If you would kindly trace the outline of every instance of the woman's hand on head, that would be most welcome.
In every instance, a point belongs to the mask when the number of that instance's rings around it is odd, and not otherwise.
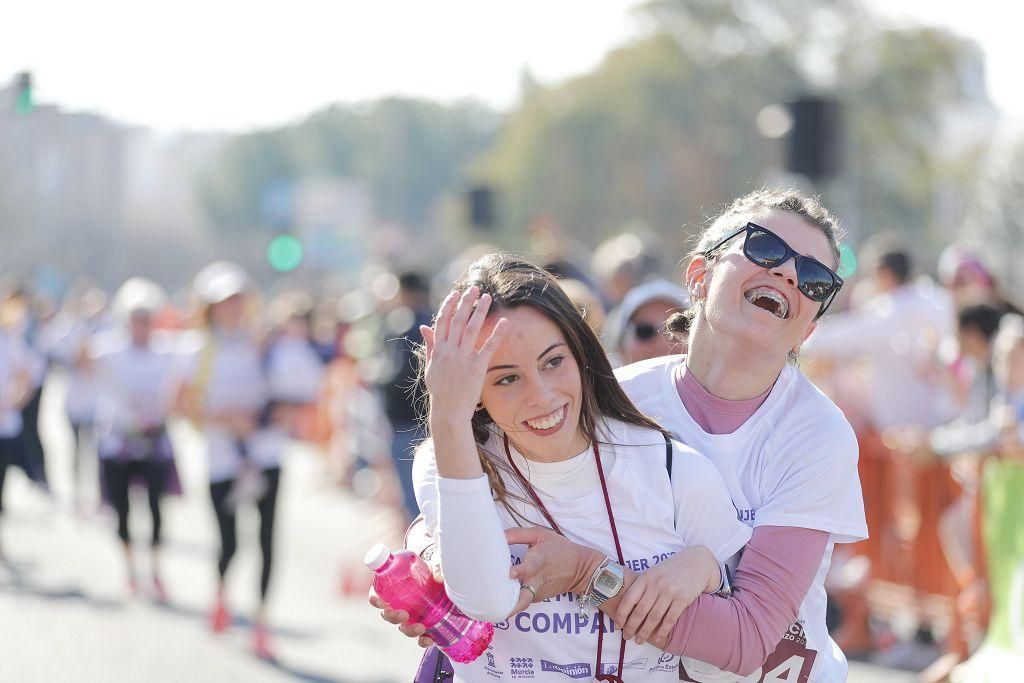
[[[409,623],[410,617],[407,611],[391,609],[388,605],[375,591],[372,585],[369,590],[369,603],[374,607],[380,610],[382,618],[387,622],[398,625],[400,632],[411,638],[416,638],[420,647],[426,648],[433,644],[433,640],[429,636],[425,635],[426,629],[422,624]],[[439,562],[431,561],[430,565],[433,577],[436,582],[443,584],[444,580]]]
[[[719,564],[711,552],[703,546],[693,546],[685,549],[641,573],[625,591],[612,616],[615,622],[622,625],[622,631],[627,639],[634,639],[637,643],[650,642],[663,649],[667,644],[670,633],[686,608],[695,601],[700,594],[717,590],[721,580]]]
[[[519,581],[521,585],[531,585],[536,591],[535,597],[529,589],[521,588],[519,601],[512,613],[520,612],[531,603],[568,592],[579,593],[585,590],[597,566],[605,559],[605,555],[596,550],[574,543],[550,529],[539,527],[509,528],[505,533],[509,545],[525,545],[530,546],[521,563],[512,567],[510,577]]]
[[[436,418],[458,422],[471,420],[481,395],[488,364],[503,337],[508,320],[501,318],[482,342],[484,324],[491,304],[491,297],[474,286],[462,293],[453,292],[443,301],[433,328],[423,326],[419,329],[423,335],[426,355],[425,382],[430,395],[432,424]]]

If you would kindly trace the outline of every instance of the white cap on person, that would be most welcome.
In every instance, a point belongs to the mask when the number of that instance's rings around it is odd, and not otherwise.
[[[155,283],[145,278],[133,277],[124,282],[118,289],[113,298],[111,308],[113,313],[118,320],[127,321],[136,311],[154,312],[162,306],[166,298],[164,291]]]
[[[217,261],[206,266],[197,274],[193,282],[193,291],[196,297],[204,304],[216,304],[243,292],[248,288],[249,282],[248,276],[242,267],[230,261]]]

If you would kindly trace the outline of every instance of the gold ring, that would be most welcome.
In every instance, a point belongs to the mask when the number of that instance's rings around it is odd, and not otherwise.
[[[527,583],[521,583],[521,589],[525,589],[530,591],[533,597],[533,601],[537,601],[537,589],[531,585]]]

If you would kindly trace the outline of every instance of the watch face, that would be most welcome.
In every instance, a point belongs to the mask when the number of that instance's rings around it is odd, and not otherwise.
[[[618,585],[618,580],[614,575],[608,572],[602,572],[598,577],[595,583],[595,587],[604,594],[606,595],[615,590]]]

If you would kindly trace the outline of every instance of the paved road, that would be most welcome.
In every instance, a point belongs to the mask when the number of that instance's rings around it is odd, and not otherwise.
[[[366,603],[362,589],[347,598],[342,593],[342,567],[357,567],[366,548],[375,541],[398,542],[396,520],[385,507],[346,495],[325,483],[322,457],[310,449],[294,448],[287,456],[282,481],[277,538],[279,563],[273,588],[272,620],[280,663],[272,666],[250,656],[247,616],[252,614],[258,583],[258,552],[255,542],[255,519],[242,517],[242,545],[228,580],[237,622],[227,634],[212,636],[205,621],[214,585],[216,537],[193,434],[183,425],[174,430],[186,493],[165,502],[164,577],[171,603],[162,607],[145,596],[129,598],[112,516],[103,513],[75,514],[70,501],[69,434],[56,409],[60,401],[60,383],[54,383],[44,398],[44,431],[51,459],[49,469],[55,495],[46,496],[30,486],[16,469],[9,472],[2,534],[10,565],[0,567],[0,682],[213,682],[232,681],[391,682],[408,681],[419,657],[418,647],[382,621]],[[849,680],[866,683],[900,683],[913,680],[911,675],[856,665]],[[141,514],[131,520],[139,538],[146,538],[149,515]]]

